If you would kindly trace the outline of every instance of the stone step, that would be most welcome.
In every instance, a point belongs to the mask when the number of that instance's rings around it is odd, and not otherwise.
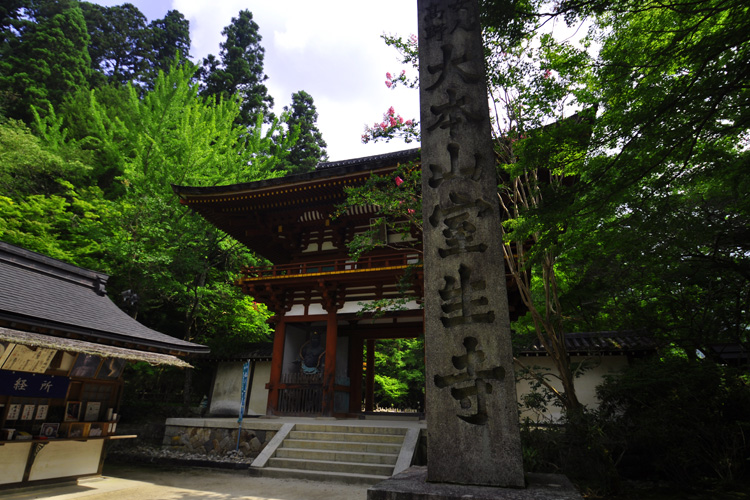
[[[399,454],[402,444],[369,443],[336,441],[308,440],[292,439],[288,437],[282,444],[282,448],[310,449],[348,451],[357,451],[369,453],[380,453]]]
[[[373,434],[405,435],[407,430],[406,428],[386,426],[388,427],[381,427],[354,425],[338,425],[316,424],[295,424],[295,430],[300,431],[323,432],[346,433]]]
[[[341,472],[337,473],[321,471],[268,467],[263,468],[250,468],[250,476],[262,477],[302,479],[325,482],[330,481],[352,484],[360,484],[373,485],[391,477],[389,476],[358,474]]]
[[[284,447],[277,450],[275,457],[323,461],[328,461],[375,464],[394,466],[398,458],[397,454],[370,453],[358,451],[354,452],[350,452],[330,450],[302,449],[290,448]]]
[[[333,481],[369,484],[375,484],[393,475],[395,469],[402,470],[411,460],[415,444],[414,429],[388,426],[381,427],[346,425],[310,424],[289,424],[288,428],[276,436],[280,439],[265,451],[265,456],[259,456],[251,468],[251,474],[272,477],[291,477],[322,481]],[[403,448],[408,440],[409,453]]]
[[[323,460],[312,460],[272,457],[268,462],[268,467],[303,470],[323,471],[327,472],[360,474],[391,477],[394,467],[390,465],[349,462],[343,462]]]
[[[294,439],[307,440],[338,441],[353,442],[374,443],[402,444],[404,435],[390,434],[357,433],[337,432],[322,432],[294,430],[289,433],[288,438]]]

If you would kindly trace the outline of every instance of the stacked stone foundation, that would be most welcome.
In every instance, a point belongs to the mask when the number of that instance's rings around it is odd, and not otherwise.
[[[240,432],[239,451],[243,456],[251,458],[257,456],[275,434],[277,425],[256,421],[243,422],[241,431],[235,419],[167,419],[162,446],[167,449],[211,456],[222,456],[237,449],[238,430]]]

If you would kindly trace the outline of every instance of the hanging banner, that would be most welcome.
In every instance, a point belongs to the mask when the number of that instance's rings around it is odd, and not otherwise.
[[[239,410],[239,416],[238,423],[241,423],[243,419],[247,389],[249,374],[249,361],[246,361],[243,366],[243,372],[241,388],[241,396]]]
[[[7,370],[0,370],[0,395],[24,397],[64,399],[66,396],[70,379],[66,377]]]
[[[249,374],[249,368],[250,362],[249,360],[244,363],[243,368],[243,372],[241,388],[241,394],[239,411],[237,441],[236,450],[240,450],[239,449],[241,434],[241,430],[244,413],[245,404]]]

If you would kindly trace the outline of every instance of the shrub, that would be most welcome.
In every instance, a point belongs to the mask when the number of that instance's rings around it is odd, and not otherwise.
[[[599,416],[610,435],[619,434],[624,440],[622,470],[623,475],[651,476],[671,480],[686,486],[694,486],[701,479],[718,480],[726,484],[736,478],[749,463],[750,447],[747,438],[750,427],[750,389],[735,370],[719,365],[706,359],[690,360],[674,356],[637,363],[618,376],[609,378],[596,390],[601,401]]]

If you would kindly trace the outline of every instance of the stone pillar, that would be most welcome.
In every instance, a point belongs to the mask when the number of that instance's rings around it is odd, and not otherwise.
[[[418,0],[422,154],[426,379],[426,407],[428,438],[427,477],[430,482],[510,487],[524,487],[524,478],[510,337],[510,328],[501,237],[494,155],[490,127],[478,0]]]
[[[337,325],[337,310],[333,308],[328,311],[326,335],[325,360],[323,378],[323,391],[322,416],[333,416],[334,410],[334,396],[336,369],[337,335],[338,330]]]
[[[278,409],[279,391],[279,386],[282,372],[285,338],[285,330],[286,322],[282,315],[277,322],[275,327],[272,357],[272,363],[269,383],[265,386],[269,391],[268,398],[266,414],[271,415],[276,413]]]

